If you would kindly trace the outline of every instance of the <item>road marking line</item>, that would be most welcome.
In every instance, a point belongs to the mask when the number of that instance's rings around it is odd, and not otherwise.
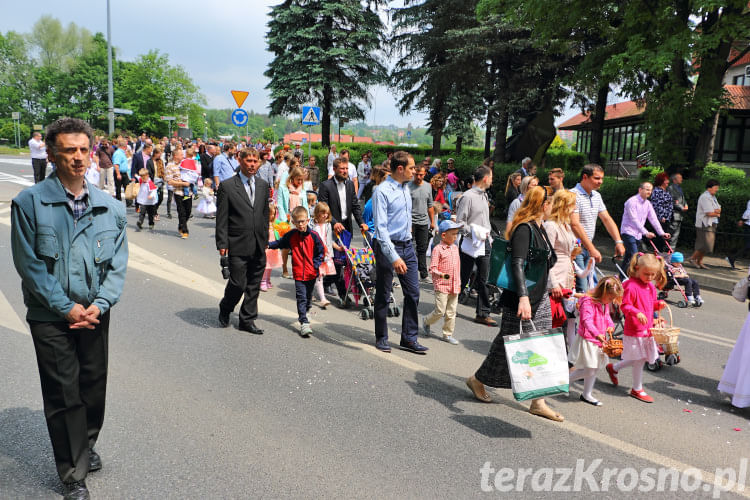
[[[219,299],[223,296],[224,288],[222,284],[169,261],[132,243],[129,243],[130,258],[129,266],[144,273],[194,290]],[[682,472],[699,470],[704,483],[712,485],[716,484],[717,479],[715,475],[690,465],[651,451],[572,422],[568,420],[563,425],[542,419],[536,420],[557,430],[567,430],[584,438],[592,440],[635,457],[666,467],[670,467]],[[343,344],[360,349],[361,351],[388,361],[415,372],[430,372],[427,367],[391,354],[382,353],[374,349],[365,349],[362,343],[337,339]],[[294,318],[294,313],[281,307],[259,299],[259,309],[263,306],[263,312],[285,317]],[[738,485],[729,491],[750,499],[750,491],[745,491],[743,484],[742,491]],[[500,396],[508,402],[514,402],[514,400]],[[0,223],[4,223],[10,219],[0,219]]]
[[[0,290],[0,319],[0,325],[11,330],[25,334],[30,336],[30,333],[28,329],[27,324],[16,312],[4,294]]]
[[[0,159],[0,164],[8,164],[26,166],[30,167],[32,165],[30,160],[32,158],[26,159],[1,158]]]
[[[703,334],[699,335],[695,335],[691,333],[687,333],[687,332],[681,328],[680,337],[685,337],[717,345],[730,348],[730,349],[734,347],[734,343],[730,341],[719,341],[712,338],[707,338],[703,336]]]
[[[219,283],[173,263],[138,246],[130,243],[130,265],[138,270],[156,277],[185,286],[212,296],[218,299],[223,296],[224,287]],[[605,434],[595,431],[584,426],[567,421],[563,425],[542,419],[537,420],[557,430],[567,430],[584,438],[592,440],[635,457],[666,467],[670,467],[682,472],[700,470],[704,483],[715,485],[717,480],[714,474]],[[328,334],[324,334],[347,346],[352,347],[407,369],[413,372],[428,372],[432,370],[427,367],[392,354],[383,353],[373,348],[369,349],[362,343],[340,338]],[[279,316],[294,317],[294,313],[275,305],[259,299],[259,309]],[[731,491],[750,499],[750,493],[735,487]],[[515,402],[509,398],[502,398],[509,402]]]
[[[2,214],[9,213],[11,209],[10,206],[8,206],[0,208],[0,214]]]
[[[34,184],[33,182],[26,179],[22,177],[11,174],[5,173],[0,173],[0,182],[9,182],[19,184],[25,186],[33,186]]]
[[[698,335],[702,337],[711,338],[721,341],[728,342],[734,345],[735,341],[729,338],[724,337],[710,334],[703,332],[690,329],[681,327],[681,332],[687,332]]]

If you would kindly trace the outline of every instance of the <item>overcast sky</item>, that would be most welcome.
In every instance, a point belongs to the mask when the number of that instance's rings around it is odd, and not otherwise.
[[[273,56],[266,49],[265,36],[270,8],[281,0],[126,0],[111,0],[112,32],[112,43],[118,49],[119,59],[130,60],[153,49],[168,54],[171,63],[182,65],[207,98],[208,106],[214,108],[236,107],[229,90],[248,90],[250,94],[243,108],[263,113],[268,112],[269,96],[265,87],[269,81],[263,74]],[[94,33],[100,31],[106,35],[106,2],[102,0],[37,0],[33,2],[5,2],[0,19],[0,31],[29,32],[40,16],[48,13],[66,25],[72,21]],[[395,98],[387,88],[379,87],[371,89],[372,107],[366,112],[367,124],[407,126],[410,122],[414,127],[426,125],[426,114],[414,111],[404,117],[399,114]],[[576,112],[566,110],[566,117]]]

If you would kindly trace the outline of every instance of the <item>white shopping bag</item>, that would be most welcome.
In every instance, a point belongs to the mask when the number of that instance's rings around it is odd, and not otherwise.
[[[561,329],[551,329],[504,336],[504,342],[513,394],[517,401],[524,401],[561,393],[567,393],[569,389],[569,371],[564,336]]]

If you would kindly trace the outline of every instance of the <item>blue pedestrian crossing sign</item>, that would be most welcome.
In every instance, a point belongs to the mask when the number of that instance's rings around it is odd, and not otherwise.
[[[321,118],[321,111],[320,107],[310,106],[303,106],[302,111],[302,125],[316,125],[320,124]]]
[[[248,115],[246,111],[242,109],[236,109],[232,112],[231,117],[232,123],[236,126],[240,127],[245,126],[248,120]]]

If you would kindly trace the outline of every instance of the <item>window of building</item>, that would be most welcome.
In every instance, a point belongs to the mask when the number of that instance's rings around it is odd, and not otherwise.
[[[745,75],[738,75],[733,77],[732,84],[735,85],[744,86],[745,84],[746,79]]]

